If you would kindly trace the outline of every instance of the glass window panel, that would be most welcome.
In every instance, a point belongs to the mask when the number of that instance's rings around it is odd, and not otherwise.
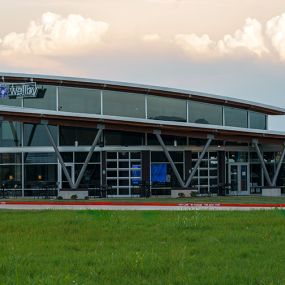
[[[246,152],[229,152],[229,162],[247,162],[248,160],[248,153]]]
[[[103,114],[106,115],[129,117],[145,118],[145,95],[141,94],[129,93],[118,92],[112,91],[103,91]]]
[[[223,110],[222,106],[204,103],[192,101],[189,101],[189,122],[196,123],[205,124],[222,125],[223,123]]]
[[[100,185],[100,180],[101,172],[100,165],[98,164],[92,164],[88,165],[84,173],[82,180],[81,180],[79,188],[84,188],[88,187],[89,188]],[[77,179],[81,170],[83,165],[81,164],[75,164],[75,179]]]
[[[122,168],[129,168],[129,162],[119,162],[119,167]]]
[[[115,152],[107,152],[107,159],[117,159],[117,153]]]
[[[173,121],[186,122],[187,118],[186,117],[187,110],[186,109],[186,100],[182,100],[178,99],[170,98],[159,96],[154,96],[148,95],[147,98],[147,108],[148,118],[158,120]]]
[[[107,164],[107,168],[117,168],[117,162],[115,161],[116,162],[111,161],[110,163],[108,160]]]
[[[0,164],[8,164],[21,163],[22,159],[22,157],[21,153],[4,153],[0,154]]]
[[[13,106],[17,107],[21,107],[22,105],[22,99],[20,98],[12,98],[14,97],[2,98],[0,96],[0,105]]]
[[[2,121],[2,124],[0,121],[0,146],[2,147],[17,146],[21,146],[21,123],[17,122],[7,121]]]
[[[113,171],[107,171],[108,178],[109,177],[117,177],[117,171],[111,170]]]
[[[248,119],[247,114],[249,113],[245,110],[234,108],[229,107],[225,107],[224,109],[225,117],[225,125],[227,126],[238,127],[247,128],[248,126]]]
[[[24,124],[24,145],[27,146],[51,146],[47,133],[45,129],[45,126],[36,124]],[[49,126],[49,129],[56,143],[57,139],[57,126]]]
[[[129,152],[119,152],[119,159],[129,159]]]
[[[97,129],[88,128],[70,127],[60,127],[59,129],[60,145],[67,146],[74,146],[77,141],[78,145],[92,145],[97,133]]]
[[[71,152],[61,152],[61,156],[62,156],[64,162],[73,162],[73,153]]]
[[[129,188],[120,188],[119,191],[119,195],[129,195],[129,190],[130,192]]]
[[[38,89],[43,89],[45,90],[45,94],[44,92],[43,96],[39,97],[24,98],[24,107],[31,108],[43,109],[50,110],[56,110],[56,86],[42,85],[37,85]]]
[[[136,133],[121,132],[115,131],[105,131],[104,134],[105,144],[108,145],[119,145],[123,146],[138,145],[143,145],[144,143],[144,134]]]
[[[46,165],[25,165],[25,188],[34,188],[39,187],[39,183],[43,181],[44,182],[51,182],[56,183],[57,181],[57,165],[55,164],[48,164]]]
[[[257,129],[261,129],[265,130],[266,128],[266,115],[260,113],[254,112],[250,112],[250,128]]]
[[[200,174],[199,172],[200,176],[204,176],[207,177],[208,175],[208,170],[206,169],[201,170],[200,168]]]
[[[77,163],[81,163],[85,162],[86,158],[87,158],[88,152],[75,152],[75,162]],[[89,163],[96,162],[100,162],[100,153],[98,152],[94,152],[92,155]]]
[[[131,159],[140,159],[141,157],[141,152],[131,152]]]
[[[9,188],[14,188],[15,185],[20,186],[16,188],[19,188],[21,185],[21,180],[22,174],[21,176],[22,170],[21,165],[1,165],[0,168],[0,179],[1,185],[4,184]]]
[[[57,163],[57,158],[55,153],[25,153],[24,156],[24,163],[32,164],[39,163]]]
[[[101,91],[94,89],[77,88],[69,87],[59,87],[59,111],[72,112],[80,113],[101,114]]]

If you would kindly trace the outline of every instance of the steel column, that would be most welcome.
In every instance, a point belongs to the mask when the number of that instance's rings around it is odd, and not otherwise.
[[[208,136],[208,139],[206,144],[195,165],[189,176],[185,185],[186,188],[189,187],[190,184],[196,172],[197,171],[200,164],[205,155],[205,154],[213,139],[213,136]]]
[[[260,149],[258,145],[258,141],[256,140],[254,140],[252,141],[257,153],[263,169],[265,177],[269,185],[269,186],[273,187],[273,184],[269,176],[268,171],[265,164],[264,159],[261,153]]]
[[[90,150],[82,167],[78,177],[74,186],[75,189],[77,189],[82,179],[89,162],[93,154],[95,148],[102,134],[103,130],[104,127],[101,125],[99,126],[98,127],[98,131],[92,145],[91,146]]]
[[[276,171],[272,182],[273,186],[276,186],[277,181],[278,177],[279,174],[281,169],[282,165],[285,155],[285,146],[284,144],[282,155],[281,153],[280,161],[278,163]]]
[[[57,157],[62,167],[64,173],[67,179],[71,189],[75,189],[71,178],[68,172],[64,162],[60,153],[50,131],[47,123],[41,123],[44,125],[49,138],[50,142],[51,143],[53,147]]]
[[[157,130],[155,130],[154,133],[156,136],[169,162],[176,177],[178,181],[182,188],[185,188],[184,182],[181,177],[170,155],[161,137],[161,131]]]

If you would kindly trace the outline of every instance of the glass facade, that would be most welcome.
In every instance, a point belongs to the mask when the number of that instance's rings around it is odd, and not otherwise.
[[[189,105],[188,103],[189,109],[189,122],[194,123],[204,124],[221,125],[223,124],[223,107],[218,105],[209,104],[192,101],[189,101]]]
[[[142,94],[129,93],[110,91],[103,91],[103,114],[106,115],[118,116],[127,117],[141,118],[145,118],[145,96]]]
[[[150,119],[158,120],[171,121],[186,122],[187,120],[186,100],[183,100],[170,98],[158,96],[154,96],[148,95],[147,98],[147,118]]]
[[[234,127],[247,128],[248,126],[248,112],[245,110],[234,108],[228,107],[224,107],[225,125],[228,126]]]
[[[41,85],[36,86],[40,89],[46,90],[44,91],[42,96],[34,98],[27,98],[23,99],[23,103],[24,107],[29,108],[33,108],[49,110],[56,110],[56,86],[45,85],[39,86]],[[38,93],[41,94],[41,92]]]
[[[58,107],[59,111],[70,112],[80,113],[101,114],[101,91],[94,89],[79,88],[67,87],[59,87],[59,105]]]
[[[265,125],[267,124],[266,119],[266,115],[260,113],[254,112],[249,112],[250,116],[250,128],[255,129],[266,129],[267,126]]]
[[[0,121],[0,146],[5,147],[12,147],[21,146],[21,123],[17,122],[7,121]]]
[[[0,99],[0,104],[45,110],[80,113],[99,115],[93,117],[105,119],[100,115],[178,122],[184,122],[244,128],[267,129],[267,118],[265,114],[229,107],[192,101],[172,98],[161,96],[94,89],[44,85],[38,85],[40,89],[45,89],[45,93],[41,92],[41,97],[27,99]],[[146,178],[151,185],[152,195],[161,195],[170,194],[170,189],[181,187],[156,137],[146,126],[146,133],[137,130],[128,132],[127,128],[122,131],[104,130],[85,172],[79,188],[84,189],[94,189],[107,184],[111,195],[140,195],[138,190]],[[4,184],[7,189],[20,189],[25,195],[34,189],[43,190],[47,184],[54,185],[60,189],[71,188],[50,142],[44,126],[40,124],[0,121],[0,183]],[[200,194],[206,194],[215,192],[218,186],[220,171],[218,163],[218,154],[219,148],[225,148],[227,180],[229,176],[230,164],[242,165],[235,167],[241,171],[244,186],[249,181],[251,188],[257,188],[267,184],[260,162],[256,154],[247,143],[242,144],[224,142],[213,142],[194,176],[191,186],[197,188]],[[51,132],[73,181],[77,179],[84,162],[97,133],[96,122],[93,128],[70,127],[64,126],[48,126]],[[206,140],[193,137],[166,135],[162,134],[162,139],[167,147],[181,177],[185,181],[197,161]],[[280,152],[274,151],[265,151],[263,155],[270,177],[274,175],[280,156]],[[285,188],[285,162],[283,164],[277,181],[277,185]],[[149,158],[146,163],[143,158],[143,152],[149,152]],[[163,123],[157,121],[157,128]],[[191,161],[188,160],[191,151]]]

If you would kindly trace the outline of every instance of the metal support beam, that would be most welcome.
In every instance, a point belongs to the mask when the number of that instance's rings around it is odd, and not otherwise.
[[[187,180],[185,186],[186,188],[189,187],[190,183],[191,183],[193,178],[196,173],[201,162],[204,157],[206,152],[207,152],[208,148],[210,145],[214,137],[211,135],[212,136],[208,136],[208,139],[206,144],[196,163]]]
[[[53,147],[65,175],[67,179],[71,189],[77,189],[82,179],[89,162],[91,158],[95,148],[101,136],[104,126],[102,125],[98,125],[98,129],[99,129],[93,142],[89,152],[83,165],[78,177],[76,181],[76,183],[73,183],[71,178],[68,172],[64,162],[56,144],[48,126],[48,122],[44,121],[42,121],[43,126],[44,125],[50,141]]]
[[[42,123],[45,127],[47,133],[51,144],[52,144],[53,147],[57,157],[62,167],[62,169],[67,179],[71,189],[75,189],[71,178],[66,167],[61,155],[59,151],[52,135],[50,131],[47,123],[46,122],[42,122]]]
[[[178,181],[182,188],[185,188],[184,182],[181,177],[170,155],[161,137],[161,131],[159,130],[155,130],[154,133],[156,136],[169,162],[176,177]]]
[[[154,133],[156,136],[168,160],[177,179],[182,188],[186,188],[189,187],[190,184],[201,162],[204,157],[206,152],[212,141],[214,137],[211,135],[208,136],[208,140],[204,148],[195,165],[188,178],[186,183],[185,184],[179,173],[163,141],[161,137],[161,131],[159,130],[155,130]]]
[[[275,174],[272,181],[273,186],[276,186],[277,181],[278,177],[279,174],[281,169],[282,165],[285,155],[285,144],[283,147],[283,150],[279,161],[277,167]]]
[[[269,175],[268,171],[265,164],[264,159],[262,155],[258,144],[258,140],[253,140],[252,142],[255,148],[263,169],[265,177],[269,186],[273,187],[274,186],[273,183],[270,178]]]
[[[75,189],[77,189],[82,179],[89,162],[93,154],[95,148],[100,138],[104,128],[104,126],[100,125],[98,127],[98,131],[92,145],[91,146],[90,150],[82,167],[78,177],[74,186]]]

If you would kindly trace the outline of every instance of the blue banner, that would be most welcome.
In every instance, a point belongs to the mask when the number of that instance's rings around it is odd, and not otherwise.
[[[153,182],[166,183],[167,179],[167,164],[165,163],[152,163],[151,166],[151,181]]]

